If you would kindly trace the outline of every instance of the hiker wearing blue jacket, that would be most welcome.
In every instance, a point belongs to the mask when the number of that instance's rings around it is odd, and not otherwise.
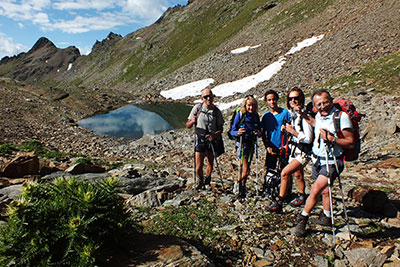
[[[238,178],[235,182],[233,192],[243,198],[246,196],[246,183],[250,170],[250,166],[253,155],[256,138],[261,135],[261,126],[258,111],[258,102],[254,97],[249,95],[243,100],[240,111],[235,116],[230,133],[236,140],[236,152],[242,168]]]
[[[278,106],[279,95],[276,91],[272,90],[268,90],[265,94],[264,99],[270,109],[263,115],[261,123],[262,127],[262,139],[267,152],[265,166],[266,164],[267,169],[276,169],[277,161],[279,156],[282,139],[282,125],[290,122],[290,113],[285,109]]]

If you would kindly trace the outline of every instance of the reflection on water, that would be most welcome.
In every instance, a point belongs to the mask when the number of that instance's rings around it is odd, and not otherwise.
[[[108,113],[81,120],[78,123],[79,126],[87,128],[94,131],[96,134],[103,135],[107,135],[117,137],[124,137],[136,139],[140,138],[145,134],[155,134],[174,128],[160,116],[152,112],[147,111],[132,105],[128,105]]]

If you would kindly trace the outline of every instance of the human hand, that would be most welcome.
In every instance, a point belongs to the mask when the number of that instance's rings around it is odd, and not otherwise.
[[[196,124],[197,120],[197,116],[195,115],[193,115],[191,121],[193,124]]]
[[[246,129],[244,128],[240,128],[238,131],[238,135],[241,135],[245,133],[246,131]]]
[[[296,131],[295,131],[293,126],[292,125],[287,123],[286,126],[286,131],[293,135],[297,134],[296,133]]]
[[[267,147],[267,151],[269,154],[276,155],[277,154],[273,149],[272,147]]]

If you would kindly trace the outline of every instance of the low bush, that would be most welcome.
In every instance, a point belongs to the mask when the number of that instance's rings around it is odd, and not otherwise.
[[[130,239],[136,230],[124,201],[117,193],[116,188],[119,181],[111,177],[98,183],[79,181],[75,178],[58,178],[52,182],[42,183],[29,183],[25,184],[19,199],[11,203],[7,211],[8,220],[0,230],[0,266],[88,266],[101,265],[112,248],[118,247],[122,241]]]

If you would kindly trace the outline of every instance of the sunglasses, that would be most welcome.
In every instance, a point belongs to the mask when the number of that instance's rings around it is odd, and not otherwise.
[[[205,99],[211,98],[214,96],[211,94],[208,95],[205,95],[201,97]]]
[[[297,97],[288,97],[289,101],[290,101],[294,100],[299,101],[299,96],[295,96]]]

